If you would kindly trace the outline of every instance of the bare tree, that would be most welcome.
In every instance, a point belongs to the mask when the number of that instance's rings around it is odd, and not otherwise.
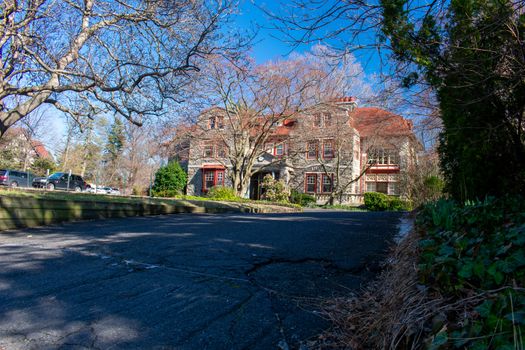
[[[243,64],[220,61],[210,67],[206,73],[208,77],[204,91],[214,98],[215,105],[220,106],[201,115],[197,126],[199,130],[194,134],[194,138],[210,145],[205,147],[216,147],[221,152],[202,152],[204,157],[215,156],[217,160],[230,168],[233,187],[239,196],[247,192],[251,177],[255,171],[260,171],[262,167],[254,167],[258,158],[265,154],[267,142],[276,142],[280,126],[301,114],[304,109],[330,97],[343,93],[345,84],[350,77],[355,73],[327,59],[323,60],[309,53],[304,55],[294,55],[289,59],[256,66],[248,61]],[[275,162],[283,162],[288,155],[284,152]],[[315,49],[323,51],[323,46]],[[345,72],[337,75],[333,72]]]
[[[375,67],[377,74],[373,77],[368,77],[373,88],[372,93],[365,96],[359,96],[361,104],[378,106],[410,118],[414,121],[425,146],[430,147],[434,144],[441,129],[440,111],[433,87],[429,85],[422,75],[410,74],[415,70],[413,62],[397,60],[393,47],[397,37],[388,37],[383,31],[385,13],[388,9],[389,3],[363,0],[295,0],[272,11],[267,7],[261,7],[264,12],[273,19],[274,27],[280,34],[281,39],[294,47],[305,44],[312,45],[321,42],[329,42],[331,46],[330,55],[334,61],[345,61],[353,53],[360,61]],[[406,15],[418,19],[420,27],[426,12],[437,14],[443,9],[443,1],[424,1],[422,2],[406,2]],[[414,87],[406,90],[407,84]],[[416,43],[418,38],[412,38]]]
[[[140,128],[135,125],[129,123],[124,126],[126,138],[126,146],[122,158],[122,168],[126,173],[126,178],[127,188],[131,190],[133,194],[144,194],[147,187],[148,187],[151,175],[158,166],[158,156],[162,152],[156,139],[157,134],[153,128]]]
[[[34,161],[40,157],[50,157],[44,148],[41,138],[50,136],[51,130],[45,127],[49,120],[49,116],[42,110],[38,110],[33,112],[24,119],[18,122],[5,136],[0,143],[1,152],[5,153],[3,158],[11,158],[12,160],[10,167],[26,171],[30,169]]]
[[[183,88],[209,54],[220,54],[236,47],[219,29],[233,11],[235,3],[226,0],[185,0],[181,1],[99,0],[72,1],[64,0],[38,0],[34,1],[4,0],[0,6],[0,53],[1,57],[0,78],[0,137],[15,123],[42,105],[49,104],[75,118],[85,115],[92,116],[107,108],[140,126],[149,115],[160,113],[169,103],[183,98]]]

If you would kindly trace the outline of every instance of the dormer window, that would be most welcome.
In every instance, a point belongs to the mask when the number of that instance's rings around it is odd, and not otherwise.
[[[314,118],[313,122],[313,126],[317,128],[331,127],[332,123],[332,115],[329,113],[317,113],[312,117]]]
[[[208,128],[211,129],[215,129],[216,127],[216,117],[210,117],[208,120]]]
[[[206,144],[204,147],[203,152],[203,156],[206,158],[212,158],[214,155],[214,145],[212,144]]]
[[[283,156],[284,154],[284,146],[281,142],[279,145],[278,143],[275,147],[274,155],[277,156]]]
[[[332,124],[332,115],[328,113],[327,114],[323,114],[323,127],[330,127]]]
[[[322,127],[322,115],[318,113],[314,115],[314,127]]]
[[[222,116],[213,116],[208,118],[208,129],[223,129],[224,127],[224,117]]]

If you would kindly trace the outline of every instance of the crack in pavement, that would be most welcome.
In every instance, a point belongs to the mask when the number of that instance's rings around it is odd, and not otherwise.
[[[367,256],[356,266],[349,268],[342,267],[333,262],[332,260],[323,258],[318,258],[306,257],[298,259],[293,259],[273,257],[263,261],[251,264],[253,266],[244,272],[248,276],[267,266],[275,264],[305,264],[312,263],[321,265],[324,268],[334,270],[338,272],[353,275],[359,275],[366,271],[366,272],[370,271],[371,266],[375,271],[375,264],[367,262],[371,256]]]
[[[0,344],[27,349],[39,346],[62,347],[108,348],[114,346],[141,348],[186,348],[256,349],[300,349],[315,333],[328,326],[319,311],[322,298],[357,289],[362,282],[372,276],[380,266],[376,261],[386,249],[386,241],[395,225],[393,214],[366,214],[321,212],[278,216],[241,217],[203,216],[201,225],[195,225],[195,216],[176,216],[177,225],[158,225],[158,221],[143,219],[144,225],[128,224],[131,219],[103,228],[80,224],[52,230],[53,236],[34,235],[33,240],[43,244],[21,242],[16,254],[4,255],[2,261],[11,268],[6,276],[11,288],[5,292],[8,299],[2,308],[4,312],[22,310],[34,318],[23,319],[24,314],[13,314],[20,325],[5,327],[28,333],[11,337],[4,331],[0,333]],[[55,294],[58,300],[49,314],[56,318],[54,329],[42,337],[31,330],[48,329],[46,307],[41,298]],[[30,261],[38,279],[25,275]],[[72,333],[80,325],[92,326]],[[115,316],[106,323],[102,322],[107,315]],[[13,261],[27,264],[12,267]],[[125,334],[133,334],[135,338],[124,339]],[[167,224],[173,221],[171,217],[165,217]]]
[[[212,324],[216,322],[225,318],[234,313],[245,305],[254,297],[256,293],[250,293],[247,297],[235,304],[224,312],[220,313],[211,319],[207,320],[199,327],[198,327],[187,334],[181,339],[179,339],[175,345],[182,346],[187,341],[191,339],[195,336],[199,334],[204,330],[208,328]]]

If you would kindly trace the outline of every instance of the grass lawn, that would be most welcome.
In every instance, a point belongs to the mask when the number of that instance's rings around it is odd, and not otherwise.
[[[13,189],[7,188],[5,189],[0,189],[0,196],[23,197],[42,199],[72,200],[79,201],[102,202],[129,203],[168,204],[178,203],[182,201],[203,201],[224,202],[263,205],[273,205],[294,208],[302,208],[298,205],[290,203],[276,203],[265,201],[256,201],[248,199],[240,198],[236,200],[216,200],[204,197],[180,195],[174,198],[159,198],[149,197],[127,196],[122,196],[74,192],[58,191],[59,190],[52,191],[37,189]]]

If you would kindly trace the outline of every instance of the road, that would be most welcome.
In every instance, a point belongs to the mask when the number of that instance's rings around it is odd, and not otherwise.
[[[312,211],[298,214],[236,214],[206,215],[186,214],[80,222],[0,233],[0,349],[262,349],[297,348],[330,325],[319,312],[323,298],[343,295],[358,289],[362,282],[373,277],[386,250],[396,232],[400,213],[368,213],[337,211]]]

